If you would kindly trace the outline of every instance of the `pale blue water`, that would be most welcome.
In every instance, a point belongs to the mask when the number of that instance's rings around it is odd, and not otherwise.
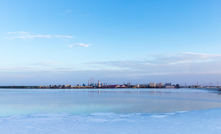
[[[27,89],[0,89],[0,116],[20,115],[46,113],[61,113],[78,114],[103,113],[107,113],[111,112],[116,113],[160,113],[180,111],[185,111],[207,109],[217,108],[221,108],[221,96],[215,93],[211,93],[203,90],[177,89],[104,89],[100,90],[96,89],[87,89],[82,90],[70,89],[62,90],[50,89],[33,89],[35,90]]]
[[[12,134],[17,133],[86,133],[185,133],[221,133],[221,96],[216,93],[211,93],[205,90],[179,89],[104,89],[100,90],[96,89],[81,90],[71,89],[64,90],[34,89],[0,89],[0,133],[8,133]]]

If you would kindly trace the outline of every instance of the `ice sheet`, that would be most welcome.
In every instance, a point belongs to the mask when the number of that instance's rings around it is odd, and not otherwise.
[[[72,133],[77,134],[97,134],[102,133],[109,134],[117,134],[115,133],[124,134],[136,134],[148,133],[155,134],[185,134],[189,133],[200,134],[217,134],[221,133],[221,109],[208,109],[210,110],[186,111],[182,111],[170,113],[150,114],[142,114],[138,113],[126,114],[104,113],[80,114],[82,115],[68,114],[35,114],[19,116],[0,117],[0,133],[5,134],[47,134],[51,133],[56,134],[68,134]]]

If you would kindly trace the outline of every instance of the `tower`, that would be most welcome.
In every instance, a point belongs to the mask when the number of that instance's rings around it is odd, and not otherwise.
[[[102,86],[100,85],[100,81],[98,79],[98,87]]]

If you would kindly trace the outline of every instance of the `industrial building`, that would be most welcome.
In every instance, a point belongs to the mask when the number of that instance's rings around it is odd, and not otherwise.
[[[156,88],[156,83],[149,83],[149,87],[152,88]]]
[[[163,85],[165,84],[161,83],[157,83],[156,87],[159,88],[163,88]]]

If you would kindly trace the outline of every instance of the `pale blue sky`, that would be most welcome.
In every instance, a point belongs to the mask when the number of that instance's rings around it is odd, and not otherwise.
[[[130,81],[134,84],[139,83],[160,82],[185,83],[194,84],[198,81],[204,83],[221,81],[221,56],[220,52],[221,48],[221,11],[221,0],[154,0],[88,0],[39,0],[35,1],[25,0],[0,0],[0,68],[0,85],[31,85],[36,84],[40,85],[57,84],[80,84],[85,83],[92,77],[106,83],[119,84]]]

